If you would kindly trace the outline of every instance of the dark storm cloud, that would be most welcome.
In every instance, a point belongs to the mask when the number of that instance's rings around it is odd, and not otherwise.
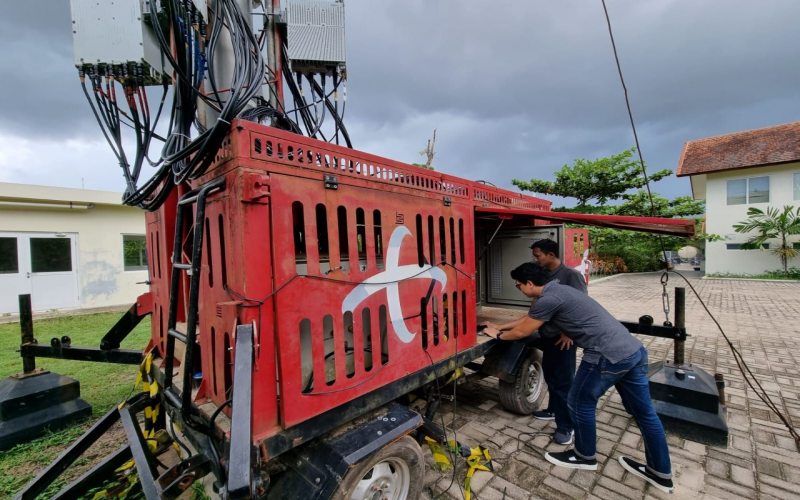
[[[22,2],[4,2],[0,19],[0,45],[2,52],[0,59],[0,74],[2,78],[2,91],[0,97],[0,130],[14,135],[34,137],[38,135],[50,138],[72,138],[80,135],[89,136],[99,132],[79,86],[77,72],[72,61],[72,43],[70,25],[69,5],[67,0],[30,0]]]
[[[449,140],[447,123],[431,122],[429,128],[439,129],[440,145],[436,163],[447,171],[510,185],[510,178],[551,178],[553,170],[578,158],[594,158],[622,151],[634,144],[601,3],[572,0],[556,2],[465,2],[417,1],[381,3],[351,1],[347,6],[349,71],[351,79],[351,118],[382,125],[383,134],[391,133],[391,124],[443,111],[485,124]],[[800,120],[800,28],[800,3],[788,0],[750,1],[611,1],[607,3],[643,151],[650,169],[674,168],[685,140]],[[688,180],[671,179],[660,182],[655,189],[669,196],[689,193]],[[409,150],[413,162],[429,130]],[[525,141],[527,154],[520,154],[512,145]]]
[[[492,118],[519,111],[522,106],[531,114],[556,126],[581,120],[603,125],[619,116],[620,89],[600,1],[570,0],[558,2],[463,2],[378,2],[385,8],[377,8],[373,2],[350,2],[347,7],[349,63],[353,92],[370,112],[370,119],[396,118],[397,106],[379,106],[386,100],[403,102],[405,111],[424,111],[451,108]],[[795,25],[800,16],[800,3],[789,1],[615,1],[608,2],[623,67],[640,120],[661,120],[667,115],[740,107],[765,97],[798,96],[796,83],[800,80],[800,31]]]
[[[349,82],[346,120],[357,148],[414,163],[434,127],[438,129],[436,165],[440,170],[509,187],[512,178],[552,178],[552,171],[578,158],[595,158],[615,153],[634,145],[600,0],[500,0],[493,2],[470,0],[345,0]],[[650,169],[674,168],[685,140],[800,120],[800,3],[795,0],[606,0],[643,150]],[[0,23],[0,42],[4,48],[0,66],[4,78],[0,101],[0,132],[29,136],[45,133],[54,138],[101,137],[77,83],[73,66],[68,0],[31,0],[5,3]],[[687,179],[660,182],[655,189],[668,196],[690,193]]]

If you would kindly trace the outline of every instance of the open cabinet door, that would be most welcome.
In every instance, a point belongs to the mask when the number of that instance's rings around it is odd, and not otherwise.
[[[564,242],[561,246],[562,252],[561,258],[564,265],[574,269],[580,273],[588,285],[591,268],[591,263],[589,260],[589,251],[590,247],[588,229],[584,228],[566,228],[564,231]]]
[[[488,248],[483,263],[483,268],[485,272],[485,300],[487,304],[495,304],[529,306],[531,300],[519,292],[514,285],[514,281],[509,276],[510,271],[521,264],[532,260],[532,252],[530,247],[533,242],[542,239],[550,239],[558,242],[562,253],[564,249],[563,226],[536,226],[525,228],[511,228],[498,231]]]

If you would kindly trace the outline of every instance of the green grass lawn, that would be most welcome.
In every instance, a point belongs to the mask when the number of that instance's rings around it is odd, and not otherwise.
[[[36,367],[41,368],[77,379],[80,383],[81,398],[92,405],[92,419],[80,424],[18,445],[10,450],[0,452],[0,498],[10,498],[41,469],[48,464],[71,442],[86,430],[93,421],[133,393],[137,366],[41,358],[36,358]],[[113,312],[96,314],[66,316],[52,319],[34,320],[34,334],[40,344],[49,345],[51,338],[66,335],[71,338],[73,346],[98,347],[101,338],[123,313]],[[0,324],[0,379],[22,371],[22,362],[18,350],[20,342],[20,323]],[[121,349],[144,349],[150,337],[150,320],[147,316],[123,342]]]

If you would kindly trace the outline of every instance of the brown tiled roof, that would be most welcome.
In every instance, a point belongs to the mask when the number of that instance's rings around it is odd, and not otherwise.
[[[705,173],[782,163],[800,161],[800,121],[792,123],[689,141],[685,144],[678,163],[677,176],[688,176]]]

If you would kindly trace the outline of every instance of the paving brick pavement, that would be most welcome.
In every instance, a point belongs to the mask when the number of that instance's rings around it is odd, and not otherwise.
[[[744,498],[777,499],[800,498],[800,453],[788,430],[744,382],[730,348],[685,281],[672,273],[667,286],[671,306],[674,307],[674,286],[686,287],[686,325],[689,336],[686,342],[685,360],[711,373],[724,373],[728,400],[727,419],[730,431],[727,446],[706,445],[672,434],[668,435],[676,489],[674,495],[666,495],[626,472],[616,460],[621,453],[644,459],[644,449],[638,428],[625,411],[614,389],[599,401],[597,418],[599,467],[597,472],[577,471],[556,467],[543,460],[544,451],[566,449],[550,442],[553,424],[505,412],[498,402],[496,379],[470,380],[458,386],[455,404],[443,404],[439,415],[448,429],[456,432],[458,439],[472,446],[479,444],[490,448],[495,464],[495,473],[480,473],[472,481],[474,499],[615,499],[664,498],[721,499]],[[800,423],[800,283],[712,279],[700,279],[699,273],[683,273],[719,322],[769,396],[796,427]],[[648,273],[617,276],[591,284],[588,292],[620,320],[635,321],[643,314],[650,314],[659,323],[664,321],[660,275]],[[428,451],[425,498],[463,498],[464,467],[457,467],[455,476],[436,471]],[[640,337],[648,350],[651,362],[673,359],[673,343],[667,339]]]

